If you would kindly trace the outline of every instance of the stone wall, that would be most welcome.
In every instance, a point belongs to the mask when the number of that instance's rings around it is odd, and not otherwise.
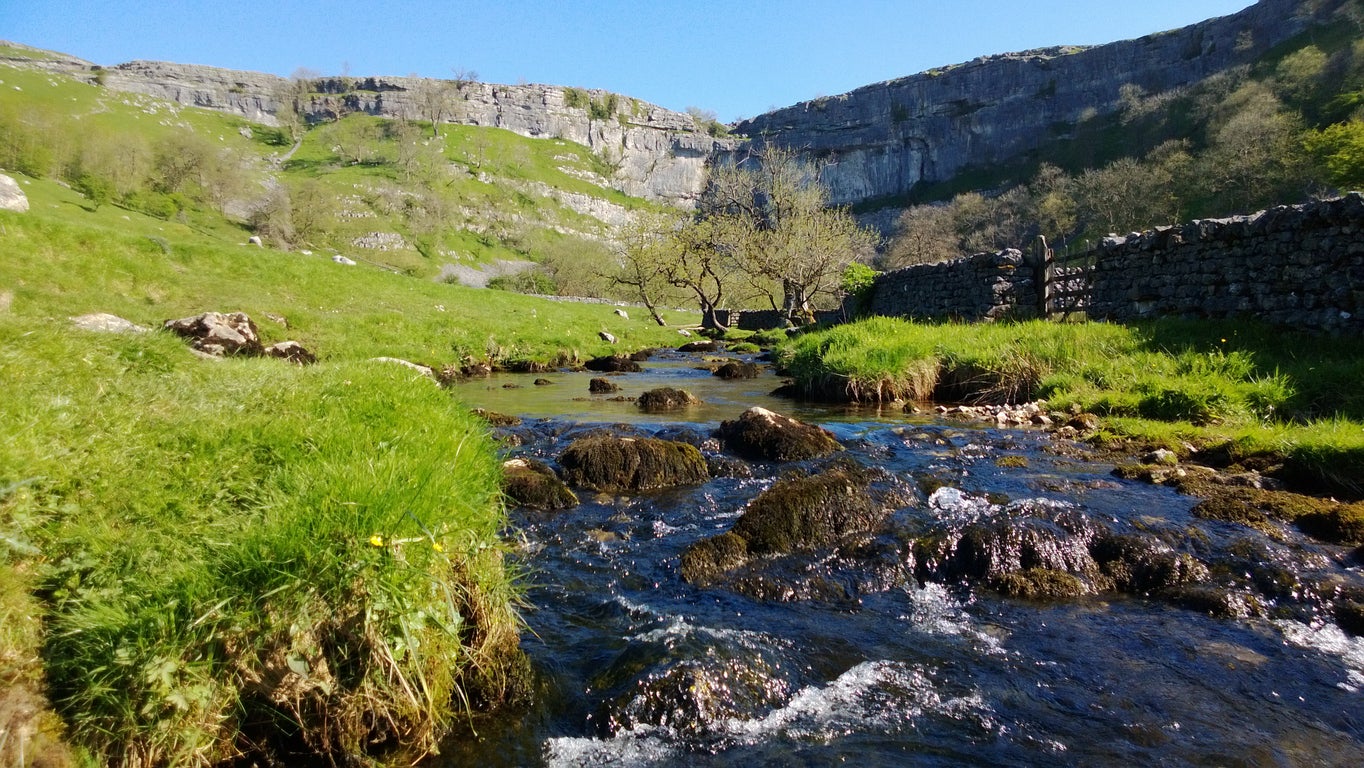
[[[1121,238],[1108,238],[1095,250],[1091,292],[1086,310],[1090,318],[1115,320],[1172,316],[1217,318],[1250,317],[1269,323],[1331,332],[1364,333],[1364,197],[1353,192],[1345,197],[1297,206],[1281,206],[1248,216],[1198,221]]]
[[[785,321],[781,312],[777,310],[733,310],[724,309],[715,311],[717,319],[723,327],[749,331],[759,331],[785,327]],[[827,310],[814,311],[814,322],[821,324],[830,324],[846,322],[851,316],[842,308]]]
[[[1037,270],[1019,251],[1011,249],[996,253],[985,253],[941,263],[908,267],[882,274],[876,279],[869,305],[869,314],[929,319],[991,320],[1009,317],[1028,317],[1036,314],[1039,301]]]
[[[1069,262],[1093,264],[1085,278],[1066,266],[1058,270],[1066,282],[1086,282],[1089,289],[1080,306],[1090,319],[1121,320],[1167,317],[1218,318],[1245,317],[1276,325],[1336,333],[1364,333],[1364,197],[1358,192],[1338,198],[1295,206],[1281,206],[1247,216],[1203,220],[1105,240],[1096,249]],[[1038,315],[1042,284],[1042,265],[1013,249],[936,264],[908,267],[881,275],[874,284],[868,314],[933,319],[987,320]]]

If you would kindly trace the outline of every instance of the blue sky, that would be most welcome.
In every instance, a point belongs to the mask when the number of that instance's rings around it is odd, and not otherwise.
[[[612,90],[679,110],[692,105],[715,111],[725,121],[988,54],[1061,44],[1098,44],[1173,28],[1247,8],[1253,0],[818,0],[488,0],[366,1],[283,0],[236,2],[220,0],[0,0],[0,38],[62,51],[105,66],[142,58],[287,74],[303,66],[326,74],[451,76],[453,69],[475,70],[486,83],[535,82]]]

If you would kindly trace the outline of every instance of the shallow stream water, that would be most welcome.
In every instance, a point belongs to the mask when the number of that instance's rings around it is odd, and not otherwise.
[[[1311,607],[1287,596],[1254,618],[1220,618],[1139,596],[1111,594],[1045,603],[1006,598],[968,583],[921,583],[907,567],[898,575],[846,573],[834,555],[814,558],[806,567],[842,589],[818,599],[759,600],[723,586],[697,588],[679,576],[679,555],[691,543],[729,529],[753,497],[791,467],[754,463],[698,486],[630,496],[579,493],[583,505],[557,514],[513,510],[514,537],[528,588],[523,643],[540,677],[534,706],[451,739],[431,765],[523,766],[670,765],[974,765],[1359,766],[1364,756],[1364,639],[1349,637]],[[1199,557],[1241,545],[1283,560],[1298,576],[1360,585],[1361,573],[1343,552],[1296,537],[1277,543],[1250,529],[1190,516],[1195,501],[1166,488],[1114,479],[1108,465],[1037,430],[1004,430],[875,410],[809,405],[770,397],[776,377],[727,383],[695,368],[697,360],[676,355],[644,363],[646,372],[613,377],[628,397],[659,386],[685,387],[707,403],[681,415],[645,416],[631,403],[588,394],[589,373],[501,375],[460,385],[457,396],[472,406],[522,416],[524,425],[506,430],[511,453],[553,461],[574,438],[596,428],[687,439],[713,459],[723,453],[708,435],[753,404],[823,425],[837,435],[855,461],[904,479],[916,491],[901,516],[980,519],[1028,508],[1075,510],[1117,531],[1156,532]]]

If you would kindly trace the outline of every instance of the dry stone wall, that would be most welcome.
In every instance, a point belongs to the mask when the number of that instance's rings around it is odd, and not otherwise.
[[[1247,216],[1200,220],[1122,237],[1107,237],[1097,249],[1070,261],[1090,265],[1078,275],[1073,267],[1058,270],[1066,283],[1082,282],[1088,287],[1080,305],[1090,319],[1123,320],[1173,317],[1222,319],[1244,317],[1272,324],[1333,333],[1364,334],[1364,195],[1352,193],[1343,197],[1293,206],[1281,206]],[[869,307],[869,314],[932,319],[988,320],[1038,315],[1043,287],[1041,263],[1013,249],[936,264],[907,267],[877,277]]]
[[[1087,312],[1090,317],[1116,320],[1170,316],[1218,318],[1251,317],[1273,324],[1333,332],[1364,333],[1364,197],[1353,192],[1343,197],[1296,206],[1281,206],[1248,216],[1202,220],[1125,237],[1106,239],[1096,251]]]
[[[1039,303],[1037,271],[1018,250],[1010,249],[995,253],[984,253],[942,263],[907,267],[883,274],[875,282],[868,308],[869,314],[927,319],[991,320],[1012,317],[1027,317],[1035,314]]]

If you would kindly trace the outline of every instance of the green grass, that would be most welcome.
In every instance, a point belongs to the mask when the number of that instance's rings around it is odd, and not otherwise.
[[[607,305],[570,304],[436,283],[365,266],[343,267],[326,258],[226,242],[215,233],[107,206],[91,211],[76,193],[52,181],[19,176],[32,205],[29,214],[0,213],[0,489],[1,610],[42,620],[2,623],[0,673],[33,682],[44,677],[73,742],[97,763],[176,764],[223,761],[266,740],[282,753],[379,754],[406,760],[428,749],[468,702],[492,702],[519,682],[515,593],[501,557],[500,466],[485,425],[430,381],[368,358],[399,357],[436,366],[604,354],[614,349],[596,336],[607,329],[627,348],[676,344],[678,335],[643,318],[624,321]],[[67,317],[106,311],[147,326],[212,309],[250,313],[268,342],[297,338],[323,360],[304,370],[273,360],[202,361],[169,334],[110,336],[76,331]],[[695,313],[669,313],[674,323],[695,323]],[[18,664],[40,652],[42,665]]]
[[[0,317],[0,378],[6,382],[0,417],[0,487],[23,483],[0,503],[7,538],[4,559],[33,569],[46,614],[43,655],[53,698],[75,741],[105,762],[131,764],[218,762],[247,746],[238,734],[301,732],[309,752],[359,755],[376,739],[419,752],[431,746],[473,689],[496,677],[515,644],[514,595],[498,554],[503,515],[498,487],[499,461],[485,426],[431,382],[391,366],[362,362],[325,363],[303,370],[272,360],[200,361],[168,334],[117,336],[78,332],[57,321]]]
[[[677,334],[642,317],[625,321],[606,305],[548,302],[530,297],[419,280],[365,266],[343,267],[320,255],[309,256],[239,245],[227,245],[145,216],[128,222],[105,208],[93,214],[63,196],[75,194],[47,182],[34,181],[27,186],[33,206],[57,206],[58,220],[0,213],[8,248],[18,257],[0,261],[0,284],[13,293],[11,312],[22,316],[63,317],[105,311],[141,324],[159,326],[164,320],[210,311],[243,311],[255,319],[269,342],[292,338],[329,360],[354,360],[387,355],[438,366],[469,358],[486,360],[489,348],[497,348],[497,357],[551,360],[561,355],[587,357],[606,353],[613,348],[598,338],[598,331],[608,330],[628,349],[676,344]],[[695,324],[695,312],[668,312],[672,324]],[[266,319],[267,314],[285,318],[288,329]],[[85,217],[97,226],[81,226]],[[130,232],[117,231],[121,222]]]
[[[1058,324],[1039,321],[980,325],[920,324],[898,319],[876,318],[801,335],[779,349],[779,356],[806,395],[854,400],[931,399],[973,402],[1016,402],[1045,397],[1053,409],[1077,408],[1107,416],[1111,433],[1177,447],[1181,442],[1228,447],[1234,455],[1274,454],[1288,459],[1288,470],[1308,481],[1354,496],[1364,493],[1364,397],[1364,340],[1311,336],[1245,322],[1169,321],[1128,325],[1100,323]]]

